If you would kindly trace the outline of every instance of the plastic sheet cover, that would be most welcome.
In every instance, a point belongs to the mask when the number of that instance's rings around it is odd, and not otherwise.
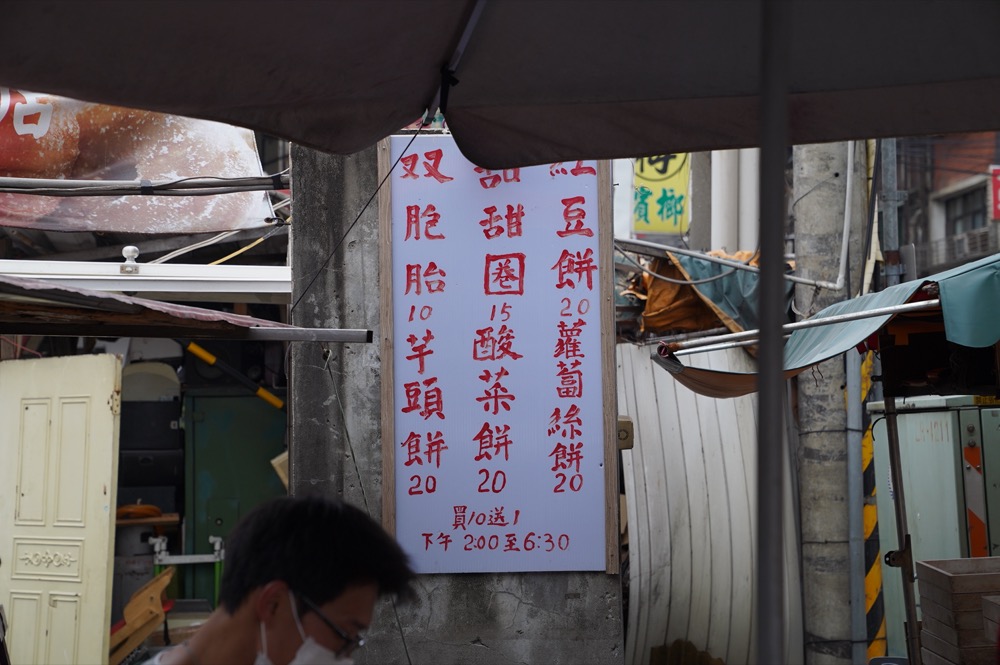
[[[0,177],[88,180],[162,181],[190,177],[232,178],[263,175],[252,131],[216,122],[140,110],[83,102],[59,96],[0,87]],[[265,192],[241,192],[206,196],[158,196],[142,195],[63,197],[0,193],[0,226],[28,228],[46,231],[77,231],[161,234],[206,233],[262,226],[272,212]]]

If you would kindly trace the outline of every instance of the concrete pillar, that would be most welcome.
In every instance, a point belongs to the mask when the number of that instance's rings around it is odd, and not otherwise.
[[[634,191],[634,159],[615,159],[612,163],[614,237],[625,239],[633,237],[632,228],[632,220],[635,200]]]
[[[758,249],[759,228],[760,152],[759,148],[739,149],[738,165],[738,241],[736,249],[753,252]]]
[[[374,344],[291,343],[290,354],[289,400],[290,444],[290,491],[294,494],[316,493],[346,499],[366,509],[374,516],[380,516],[380,478],[378,358],[379,303],[378,278],[378,210],[374,204],[366,210],[348,234],[348,229],[377,184],[375,148],[345,157],[333,156],[292,146],[294,217],[289,249],[293,284],[291,323],[304,327],[365,328],[376,330]]]
[[[852,657],[848,515],[847,427],[844,390],[846,380],[842,355],[798,376],[799,447],[797,460],[802,541],[804,636],[807,663],[818,665],[848,665]],[[791,211],[795,225],[797,273],[808,279],[836,282],[839,267],[845,206],[847,153],[845,142],[794,147],[793,152],[794,175]],[[865,178],[864,151],[855,151],[855,179],[849,259],[849,285],[837,292],[797,284],[795,298],[797,310],[808,316],[856,292],[860,280],[861,230],[864,224]]]
[[[366,647],[353,655],[357,663],[385,665],[420,663],[462,663],[472,665],[520,663],[619,665],[625,661],[620,576],[596,572],[423,575],[417,579],[417,600],[395,607],[386,600],[379,604]],[[374,201],[367,210],[360,212],[378,185],[375,147],[350,156],[331,156],[294,146],[292,151],[294,212],[290,250],[293,278],[292,322],[296,325],[374,329],[376,341],[381,337],[379,320],[379,260],[378,210]],[[381,443],[380,401],[381,369],[378,343],[359,345],[293,343],[290,382],[290,484],[293,494],[314,492],[343,497],[378,518],[381,514]]]
[[[691,169],[689,195],[689,216],[688,245],[691,250],[712,250],[711,239],[712,207],[711,152],[690,153]]]
[[[734,150],[712,151],[711,168],[711,239],[712,249],[723,249],[729,252],[735,252],[738,246],[739,182],[739,150]]]

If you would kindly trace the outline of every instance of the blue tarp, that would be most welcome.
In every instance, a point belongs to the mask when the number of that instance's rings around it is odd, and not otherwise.
[[[932,284],[937,285],[946,340],[955,344],[976,348],[992,346],[1000,340],[1000,253],[992,256],[921,279],[908,282],[826,307],[811,319],[820,320],[844,314],[857,313],[914,302],[923,288]],[[793,376],[811,366],[854,348],[876,333],[895,316],[887,315],[824,325],[793,331],[784,348],[784,368],[786,377]],[[654,354],[654,359],[680,382],[697,392],[718,397],[734,397],[756,391],[756,375],[727,373],[686,367],[668,352]]]

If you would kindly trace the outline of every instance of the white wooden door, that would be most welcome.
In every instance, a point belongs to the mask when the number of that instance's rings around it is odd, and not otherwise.
[[[9,622],[8,641],[14,665],[38,663],[100,664],[108,660],[121,367],[119,358],[110,354],[0,362],[0,601],[4,604]]]

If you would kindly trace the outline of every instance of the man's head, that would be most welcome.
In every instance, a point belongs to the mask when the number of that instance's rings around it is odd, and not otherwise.
[[[406,555],[395,541],[370,517],[350,504],[315,496],[284,497],[264,503],[247,514],[234,529],[226,541],[224,569],[220,591],[220,604],[232,615],[256,588],[281,580],[296,594],[305,594],[312,603],[322,605],[342,594],[350,586],[373,584],[379,595],[409,596],[412,592],[409,585],[414,576]]]

